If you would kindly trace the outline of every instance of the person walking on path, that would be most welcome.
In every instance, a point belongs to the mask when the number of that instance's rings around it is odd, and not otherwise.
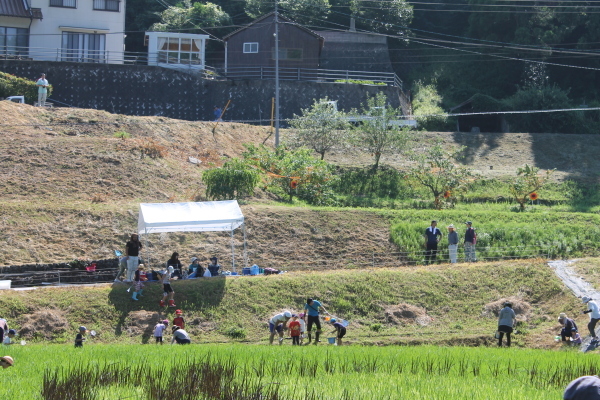
[[[560,313],[558,318],[558,322],[563,326],[561,330],[561,337],[563,342],[567,342],[567,338],[572,338],[569,340],[573,341],[575,340],[578,332],[578,328],[574,320],[567,317],[566,313]]]
[[[40,77],[37,81],[36,84],[38,87],[38,107],[45,107],[46,100],[49,83],[46,79],[46,76],[43,72]]]
[[[512,303],[507,301],[503,304],[504,308],[501,309],[499,313],[498,324],[498,346],[502,348],[502,342],[504,334],[506,334],[506,339],[507,347],[511,347],[511,333],[513,332],[513,328],[516,322],[516,316],[514,311],[512,308]]]
[[[582,312],[585,314],[590,313],[590,321],[588,325],[588,329],[593,341],[598,342],[598,336],[596,335],[595,328],[596,324],[600,321],[600,311],[597,304],[594,300],[589,297],[584,296],[582,299],[583,303],[588,305],[588,310]]]
[[[137,270],[139,262],[139,252],[142,247],[138,234],[131,234],[130,241],[126,242],[125,254],[127,258],[127,272],[125,282],[132,282],[134,278],[135,271]]]
[[[269,329],[270,331],[269,344],[273,344],[273,341],[276,333],[279,335],[279,344],[281,345],[283,341],[283,331],[285,326],[292,316],[292,313],[289,311],[285,311],[272,317],[269,321]]]
[[[182,345],[185,344],[190,344],[191,342],[189,334],[184,330],[178,326],[173,326],[172,329],[173,333],[173,337],[171,343],[172,344],[175,342]]]
[[[470,220],[465,223],[467,226],[464,239],[465,253],[465,258],[467,262],[475,262],[476,260],[475,248],[476,240],[476,235],[475,230],[472,226],[472,222]]]
[[[320,311],[319,309],[322,308],[322,304],[318,301],[311,298],[308,298],[304,307],[304,312],[307,316],[307,324],[308,340],[307,344],[310,344],[312,340],[312,326],[316,325],[315,341],[313,344],[318,345],[321,332]]]
[[[441,239],[442,234],[439,228],[437,228],[437,221],[433,220],[430,227],[425,230],[425,245],[426,249],[425,258],[425,265],[430,264],[436,261],[437,256],[438,244]]]
[[[458,241],[459,241],[458,237],[458,233],[457,233],[453,224],[452,224],[447,227],[449,232],[448,235],[448,245],[450,262],[452,263],[456,263],[457,261],[457,257]]]

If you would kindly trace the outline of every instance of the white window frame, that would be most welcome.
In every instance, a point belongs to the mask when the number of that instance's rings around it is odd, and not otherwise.
[[[246,54],[258,53],[259,49],[259,43],[257,42],[247,42],[243,43],[243,53]],[[255,46],[255,49],[252,48]]]

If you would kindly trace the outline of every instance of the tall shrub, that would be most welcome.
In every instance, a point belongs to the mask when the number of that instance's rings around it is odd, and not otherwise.
[[[215,168],[204,171],[202,178],[207,187],[206,191],[206,195],[209,199],[216,200],[224,200],[239,199],[243,197],[253,195],[254,191],[260,180],[260,173],[255,169],[238,159],[232,159],[219,168]]]
[[[36,81],[18,77],[4,72],[0,72],[0,97],[19,96],[25,96],[25,102],[32,105],[38,99],[38,88],[36,85]],[[53,89],[51,84],[48,88],[48,97],[50,97]]]

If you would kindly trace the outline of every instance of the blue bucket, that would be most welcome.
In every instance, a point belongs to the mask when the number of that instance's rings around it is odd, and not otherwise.
[[[242,270],[242,275],[251,275],[251,271],[250,267],[244,267]]]
[[[336,342],[336,338],[334,337],[329,337],[328,339],[328,343],[331,344],[335,344]]]

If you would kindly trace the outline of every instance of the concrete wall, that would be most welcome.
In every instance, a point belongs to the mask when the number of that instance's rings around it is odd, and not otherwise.
[[[231,103],[223,119],[227,121],[266,122],[271,118],[271,99],[274,95],[274,81],[249,80],[233,81],[205,81],[195,75],[158,67],[142,66],[29,61],[0,60],[0,70],[23,78],[38,79],[40,72],[45,72],[48,80],[55,88],[50,101],[58,105],[62,102],[75,107],[100,109],[115,113],[130,115],[156,115],[185,120],[212,120],[214,105],[224,106],[230,98]],[[347,110],[360,107],[368,95],[372,96],[381,91],[387,94],[390,104],[394,107],[399,107],[398,89],[393,87],[331,83],[322,83],[291,81],[281,81],[280,86],[280,119],[291,118],[295,114],[300,114],[302,108],[310,107],[314,99],[327,97],[331,100],[338,100],[338,109]]]

